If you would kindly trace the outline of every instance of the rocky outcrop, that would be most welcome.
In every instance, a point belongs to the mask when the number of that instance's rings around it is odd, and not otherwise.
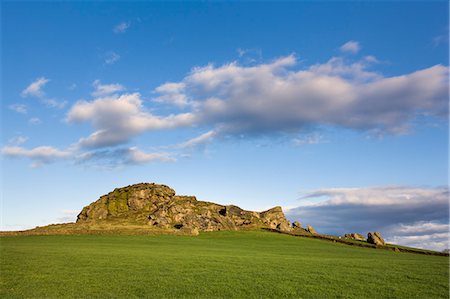
[[[77,217],[77,223],[85,223],[103,221],[108,221],[145,224],[155,228],[184,230],[196,234],[200,231],[233,230],[264,227],[286,231],[291,230],[289,223],[286,219],[281,207],[275,207],[263,212],[257,212],[247,211],[233,205],[222,205],[209,202],[199,201],[193,196],[182,196],[176,195],[175,191],[168,186],[148,183],[142,183],[117,189],[101,197],[95,202],[84,208]]]
[[[301,223],[299,221],[295,221],[292,223],[292,226],[294,229],[298,228],[302,228]]]
[[[344,238],[349,239],[360,241],[366,241],[366,240],[363,235],[362,235],[358,233],[352,233],[350,234],[346,234],[345,233]]]
[[[367,242],[372,244],[379,245],[385,245],[384,239],[381,236],[379,232],[369,232],[367,238]]]
[[[306,231],[312,234],[318,234],[314,228],[312,226],[308,225],[306,229]]]

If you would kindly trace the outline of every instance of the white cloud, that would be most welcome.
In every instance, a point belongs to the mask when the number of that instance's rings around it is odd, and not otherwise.
[[[176,160],[168,154],[166,153],[147,153],[142,151],[135,147],[133,147],[128,149],[128,161],[125,161],[134,164],[142,164],[154,161],[172,162]]]
[[[356,54],[360,51],[361,47],[359,42],[351,40],[342,45],[340,48],[341,51],[347,53]]]
[[[35,117],[31,118],[28,121],[29,124],[34,125],[38,125],[42,123],[42,122],[39,118]]]
[[[450,225],[447,223],[442,223],[430,222],[420,221],[414,223],[410,225],[406,225],[402,224],[395,228],[395,233],[405,235],[414,235],[431,233],[440,232],[448,232],[450,229]]]
[[[189,104],[188,99],[184,93],[185,83],[166,83],[154,89],[156,90],[154,91],[162,95],[153,99],[156,102],[168,104],[183,107],[187,106]]]
[[[15,137],[14,137],[8,140],[9,145],[10,144],[19,145],[25,143],[29,138],[25,136],[17,136]]]
[[[446,232],[438,233],[434,233],[426,235],[416,236],[394,236],[386,239],[386,242],[408,246],[418,248],[427,249],[431,250],[442,251],[449,248],[449,235],[448,231]]]
[[[428,188],[399,186],[391,186],[387,187],[349,188],[335,188],[319,190],[307,194],[301,198],[302,202],[299,207],[291,209],[286,213],[291,220],[299,219],[304,223],[313,225],[319,232],[340,235],[346,233],[355,232],[366,233],[370,231],[380,231],[388,241],[402,245],[441,250],[448,247],[448,239],[442,237],[442,233],[448,231],[449,223],[449,204],[448,200],[449,192],[447,187]]]
[[[298,146],[316,144],[326,143],[329,141],[326,141],[322,135],[319,133],[315,132],[313,133],[307,134],[293,139],[292,141],[294,145]]]
[[[41,146],[30,149],[26,149],[22,147],[16,146],[6,146],[1,149],[1,152],[4,156],[21,158],[25,157],[30,159],[34,162],[32,166],[41,166],[39,165],[50,163],[60,159],[66,159],[71,157],[72,153],[67,150],[60,150],[56,148],[49,146]]]
[[[25,89],[21,92],[22,97],[29,97],[31,96],[41,98],[45,96],[45,94],[43,90],[43,88],[50,80],[44,77],[40,77],[33,82]]]
[[[448,112],[447,67],[439,65],[396,77],[385,77],[378,73],[366,70],[375,58],[365,59],[348,64],[341,58],[332,58],[326,63],[313,65],[303,70],[293,71],[289,69],[297,63],[295,57],[291,55],[276,60],[271,63],[247,67],[241,66],[236,63],[227,64],[217,68],[212,65],[195,68],[181,82],[173,82],[171,86],[178,86],[176,93],[177,97],[189,99],[194,113],[199,124],[214,126],[217,132],[228,134],[244,134],[280,132],[290,132],[313,126],[327,125],[368,131],[373,130],[395,134],[407,131],[408,124],[419,114],[438,115],[445,116]],[[174,92],[165,90],[167,83],[154,90],[163,98],[172,96]]]
[[[42,99],[42,102],[47,106],[52,108],[56,108],[61,109],[65,107],[67,103],[67,101],[63,101],[61,102],[54,99]]]
[[[96,130],[88,137],[80,140],[80,145],[87,147],[104,147],[128,142],[131,138],[147,131],[195,126],[209,127],[217,135],[229,135],[242,136],[255,134],[294,133],[321,126],[330,126],[360,130],[378,134],[405,134],[411,122],[417,115],[444,116],[448,114],[448,67],[439,65],[396,77],[385,77],[381,74],[367,70],[376,60],[372,55],[352,63],[346,63],[344,59],[335,57],[323,64],[316,64],[297,71],[290,70],[298,61],[291,55],[277,59],[270,63],[247,67],[232,63],[217,67],[210,65],[194,68],[182,81],[165,83],[153,90],[159,95],[153,99],[156,103],[171,104],[189,109],[187,113],[157,115],[146,110],[139,93],[118,94],[125,89],[121,84],[102,85],[99,81],[95,82],[94,100],[78,102],[70,110],[67,119],[71,122],[89,122]]]
[[[105,54],[104,62],[109,65],[116,63],[120,59],[120,55],[112,51],[109,52]]]
[[[91,93],[95,97],[101,97],[120,92],[125,90],[125,87],[120,84],[101,84],[100,80],[95,80],[93,83],[93,87],[96,89]]]
[[[131,138],[136,135],[146,131],[166,129],[188,126],[194,122],[194,116],[190,113],[186,113],[161,117],[146,111],[143,106],[141,97],[139,93],[131,93],[133,94],[113,95],[96,99],[90,102],[82,101],[75,104],[68,113],[67,120],[74,123],[79,122],[90,122],[96,131],[86,138],[82,138],[78,143],[83,147],[101,147],[115,145],[127,142]]]
[[[68,103],[65,101],[61,102],[47,97],[43,89],[50,80],[44,77],[40,77],[33,82],[25,89],[21,93],[21,97],[34,97],[39,98],[40,102],[51,108],[55,108],[62,109]],[[21,111],[26,111],[26,106],[24,110],[24,105],[17,104],[13,105],[9,107],[14,110],[14,107],[20,109]],[[15,110],[18,112],[20,111]],[[21,112],[19,113],[25,113]]]
[[[28,107],[26,105],[22,104],[11,104],[13,105],[9,105],[8,108],[18,113],[25,114],[27,114],[28,110]]]
[[[113,32],[116,33],[125,33],[130,26],[131,25],[130,22],[122,22],[118,24],[113,28]]]
[[[181,143],[178,147],[183,148],[193,148],[211,141],[216,135],[216,132],[214,131],[209,131],[205,133],[193,138],[188,140],[185,142]]]
[[[132,147],[130,148],[119,148],[95,150],[81,153],[75,157],[75,161],[79,164],[86,164],[92,166],[110,169],[118,168],[124,166],[146,164],[152,162],[174,162],[175,158],[171,156],[171,154],[163,152],[154,152],[150,153],[142,151],[136,147]]]

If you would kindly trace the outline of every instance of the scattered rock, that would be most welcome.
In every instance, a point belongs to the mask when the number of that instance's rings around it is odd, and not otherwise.
[[[307,231],[312,234],[318,234],[312,226],[308,225],[306,231]]]
[[[367,238],[367,242],[372,244],[379,245],[385,245],[384,239],[381,236],[379,232],[369,232]]]
[[[362,241],[366,241],[366,240],[363,235],[362,235],[358,233],[352,233],[350,234],[346,234],[345,233],[344,238],[355,240]]]
[[[302,228],[301,225],[302,224],[298,221],[294,221],[292,224],[292,227],[295,228]]]

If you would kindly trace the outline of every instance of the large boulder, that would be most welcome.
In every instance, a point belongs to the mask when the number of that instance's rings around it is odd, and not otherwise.
[[[292,224],[292,226],[294,229],[297,228],[302,228],[301,223],[298,221],[294,221]]]
[[[278,206],[263,212],[259,213],[260,218],[265,225],[273,229],[277,229],[283,231],[290,231],[291,227],[284,214],[281,207],[279,206]]]
[[[385,245],[384,239],[381,236],[379,232],[369,232],[367,238],[367,242],[372,244],[379,245]]]
[[[314,228],[312,226],[308,225],[306,229],[306,231],[307,231],[312,234],[318,234]]]
[[[115,190],[101,197],[96,201],[85,207],[79,214],[77,218],[77,223],[88,223],[106,222],[126,225],[133,224],[148,225],[155,228],[173,230],[180,230],[194,235],[199,231],[233,230],[264,227],[286,231],[292,230],[280,206],[259,213],[251,211],[247,211],[233,205],[226,206],[209,202],[198,201],[194,196],[182,196],[176,195],[175,191],[168,186],[149,183],[140,183]]]

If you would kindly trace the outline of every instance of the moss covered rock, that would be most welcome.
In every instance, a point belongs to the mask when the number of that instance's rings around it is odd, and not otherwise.
[[[187,231],[196,234],[200,231],[231,230],[246,229],[264,227],[286,231],[292,230],[280,206],[263,212],[247,211],[233,205],[224,205],[208,202],[199,201],[193,196],[179,196],[168,186],[151,183],[140,183],[115,190],[103,196],[82,210],[77,218],[77,223],[95,223],[103,221],[142,223],[155,228]]]

